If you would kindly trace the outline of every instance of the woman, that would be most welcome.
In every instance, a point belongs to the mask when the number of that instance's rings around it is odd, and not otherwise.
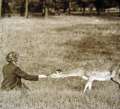
[[[4,66],[2,70],[3,74],[3,78],[4,78],[2,82],[1,88],[4,90],[8,90],[22,88],[26,88],[28,87],[23,84],[21,79],[23,79],[31,81],[37,81],[41,78],[45,78],[48,76],[42,75],[30,75],[20,69],[16,64],[18,60],[18,56],[16,52],[11,52],[7,54],[6,59],[7,62],[9,62],[5,65]]]

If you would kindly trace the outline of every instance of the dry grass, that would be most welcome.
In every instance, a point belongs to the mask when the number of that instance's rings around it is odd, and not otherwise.
[[[120,57],[120,30],[119,32],[120,25],[119,20],[111,19],[110,20],[101,18],[91,17],[60,16],[58,17],[51,17],[44,19],[33,18],[27,19],[22,18],[18,17],[7,18],[0,20],[0,47],[1,51],[0,56],[0,71],[5,63],[5,55],[10,51],[17,51],[20,55],[19,66],[29,73],[34,74],[49,74],[55,71],[55,69],[60,68],[64,70],[68,70],[75,69],[79,67],[83,67],[88,70],[89,69],[104,69],[109,68],[111,64],[115,62],[120,60],[119,55]],[[44,80],[43,79],[37,82],[23,81],[29,86],[31,90],[28,94],[23,96],[20,91],[0,92],[0,109],[120,109],[120,91],[118,87],[111,82],[95,82],[93,86],[93,90],[85,95],[82,94],[83,89],[85,81],[80,78],[52,79],[49,78]],[[2,74],[1,72],[0,80],[2,80]]]

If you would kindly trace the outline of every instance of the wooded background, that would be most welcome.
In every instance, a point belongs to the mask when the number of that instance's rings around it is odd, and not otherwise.
[[[93,10],[94,8],[98,16],[99,14],[100,16],[101,12],[105,12],[106,9],[111,8],[116,8],[116,10],[119,9],[119,17],[120,15],[120,0],[0,0],[0,16],[4,16],[7,12],[7,14],[20,13],[21,17],[22,16],[28,17],[30,11],[32,13],[38,12],[41,13],[42,16],[46,16],[52,13],[53,14],[60,14],[62,9],[63,11],[63,13],[68,12],[69,14],[73,11],[83,10],[82,11],[82,15],[84,15],[86,11],[86,9]]]

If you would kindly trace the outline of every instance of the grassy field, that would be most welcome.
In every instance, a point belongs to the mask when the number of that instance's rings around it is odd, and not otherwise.
[[[18,17],[6,18],[0,20],[0,71],[2,70],[2,66],[6,63],[5,58],[6,54],[10,51],[15,51],[20,54],[19,65],[22,69],[31,74],[50,74],[55,72],[55,70],[59,68],[65,71],[69,71],[73,69],[81,68],[81,67],[87,70],[97,69],[101,70],[105,69],[109,69],[111,65],[117,61],[120,62],[120,19],[116,18],[103,18],[91,17],[69,16],[57,16],[43,19],[41,18],[32,18],[26,19]],[[27,95],[20,91],[0,92],[0,109],[120,109],[120,90],[117,85],[116,85],[110,81],[104,82],[98,82],[96,81],[93,85],[93,90],[83,95],[83,89],[86,82],[78,77],[69,77],[71,78],[59,79],[53,79],[49,78],[39,80],[41,81],[33,82],[22,80],[29,86],[30,90]],[[2,79],[2,71],[0,74],[0,82]]]

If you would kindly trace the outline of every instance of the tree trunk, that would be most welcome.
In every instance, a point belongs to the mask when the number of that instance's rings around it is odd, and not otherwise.
[[[69,14],[71,14],[71,8],[72,2],[73,1],[69,0]]]
[[[48,4],[45,0],[45,8],[44,6],[45,13],[45,17],[49,16],[48,15]]]
[[[0,17],[2,17],[2,0],[0,0]]]
[[[118,15],[120,18],[120,0],[119,3],[119,15]]]
[[[28,13],[29,9],[28,11],[29,0],[26,0],[25,5],[25,17],[28,18],[28,17],[29,11]]]

